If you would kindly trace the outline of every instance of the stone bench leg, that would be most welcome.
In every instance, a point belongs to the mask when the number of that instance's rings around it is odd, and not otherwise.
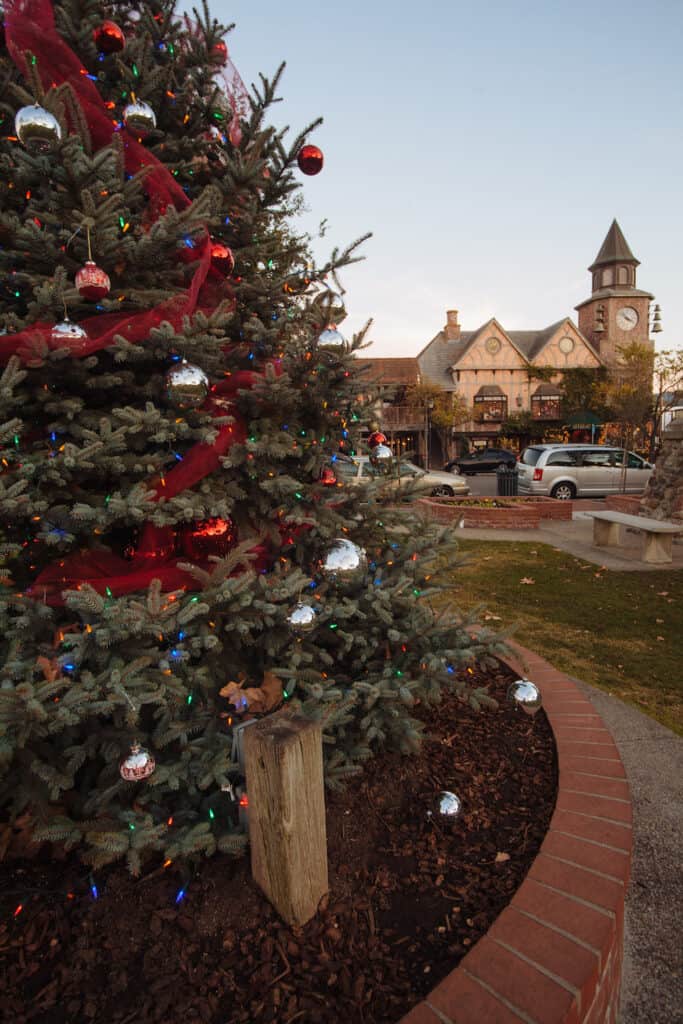
[[[616,522],[611,522],[595,518],[593,521],[594,525],[594,530],[593,541],[596,546],[612,546],[619,545],[620,541],[620,524]]]
[[[668,563],[672,563],[672,534],[650,533],[644,532],[642,551],[642,560],[645,562],[658,564]]]

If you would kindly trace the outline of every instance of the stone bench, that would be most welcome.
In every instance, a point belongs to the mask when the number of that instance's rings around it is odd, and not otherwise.
[[[672,535],[683,533],[683,525],[614,511],[599,511],[586,513],[594,520],[593,542],[597,546],[605,546],[620,545],[622,526],[643,532],[642,561],[650,563],[672,563]]]

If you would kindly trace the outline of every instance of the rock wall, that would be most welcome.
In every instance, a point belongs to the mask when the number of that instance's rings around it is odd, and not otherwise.
[[[683,521],[683,422],[676,419],[662,435],[662,446],[655,465],[655,470],[650,479],[640,505],[640,514],[661,520]]]

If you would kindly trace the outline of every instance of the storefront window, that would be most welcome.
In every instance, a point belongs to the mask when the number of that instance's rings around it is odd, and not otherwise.
[[[505,396],[487,397],[475,396],[475,410],[477,417],[484,421],[501,421],[505,419],[507,415],[507,399]]]
[[[560,398],[549,397],[532,397],[531,402],[532,415],[534,419],[555,420],[560,418],[560,406],[561,402]]]

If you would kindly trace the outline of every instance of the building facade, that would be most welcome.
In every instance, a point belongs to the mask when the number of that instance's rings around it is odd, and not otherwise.
[[[636,287],[636,273],[639,261],[635,258],[619,226],[614,220],[590,269],[592,289],[590,297],[577,306],[578,324],[568,317],[540,329],[508,330],[495,316],[473,331],[461,328],[457,309],[447,310],[445,326],[423,347],[414,360],[369,360],[376,384],[400,384],[393,403],[385,402],[378,411],[385,433],[392,433],[396,452],[410,448],[423,457],[431,450],[434,464],[455,455],[458,438],[476,447],[499,443],[500,425],[514,413],[526,413],[539,425],[545,425],[549,432],[562,430],[563,377],[570,369],[618,371],[621,347],[636,342],[655,350],[650,335],[652,294]],[[464,401],[471,412],[470,420],[458,425],[446,447],[430,428],[426,411],[405,404],[407,363],[410,376],[417,383],[429,384]],[[587,408],[583,424],[580,417],[575,422],[594,433],[598,418]],[[653,333],[662,328],[656,322],[652,327]]]

